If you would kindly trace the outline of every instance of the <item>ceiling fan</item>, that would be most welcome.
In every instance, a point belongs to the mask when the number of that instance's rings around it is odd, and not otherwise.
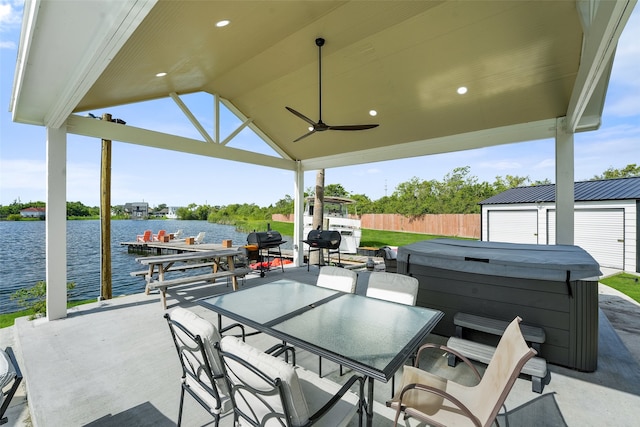
[[[311,135],[316,132],[320,132],[328,130],[353,131],[371,129],[380,125],[376,124],[352,125],[341,125],[335,126],[326,124],[322,120],[322,59],[321,50],[326,40],[322,38],[318,38],[314,41],[318,47],[319,91],[319,118],[317,123],[307,117],[294,109],[287,106],[286,109],[309,124],[311,128],[309,132],[294,140],[293,142],[297,142],[304,138]]]

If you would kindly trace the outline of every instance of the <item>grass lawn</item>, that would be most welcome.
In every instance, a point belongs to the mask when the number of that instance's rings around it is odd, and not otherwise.
[[[444,237],[455,238],[455,237],[431,235],[415,233],[398,232],[366,229],[362,229],[362,234],[360,247],[374,247],[379,248],[385,246],[401,246],[421,241]],[[252,220],[250,221],[242,221],[235,224],[236,227],[245,232],[258,231],[267,231],[267,223],[269,223],[272,229],[277,231],[284,235],[293,236],[293,223],[262,220]]]
[[[625,294],[633,299],[640,304],[640,277],[625,273],[621,273],[601,280],[600,282]]]
[[[15,319],[20,317],[29,316],[33,314],[33,310],[24,310],[5,314],[0,314],[0,328],[4,328],[9,327],[14,325]],[[89,303],[97,301],[94,298],[89,300],[75,301],[68,302],[67,307],[69,308],[80,305]]]

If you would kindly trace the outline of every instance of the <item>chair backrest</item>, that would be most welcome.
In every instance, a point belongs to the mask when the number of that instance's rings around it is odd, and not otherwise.
[[[154,236],[154,239],[158,241],[161,241],[165,235],[166,234],[166,230],[159,230],[158,234]]]
[[[221,335],[213,324],[188,310],[178,307],[165,315],[170,328],[182,367],[185,379],[210,394],[217,400],[217,404],[221,405],[221,395],[228,396],[229,392],[226,381],[224,380],[222,362],[219,352],[214,345],[221,340]]]
[[[206,232],[199,232],[197,236],[195,237],[194,242],[197,244],[202,243],[202,242],[204,239]]]
[[[318,286],[335,290],[347,293],[355,293],[358,276],[356,272],[345,268],[330,266],[322,266],[320,269],[316,284]]]
[[[413,306],[416,302],[419,286],[419,281],[414,277],[401,274],[384,272],[371,272],[369,278],[366,296]]]
[[[306,424],[309,419],[309,410],[296,372],[293,366],[286,363],[281,359],[262,352],[232,336],[225,336],[220,343],[220,351],[224,363],[225,373],[231,391],[230,395],[233,402],[236,419],[240,418],[240,425],[243,425],[242,419],[249,421],[253,425],[298,426]]]
[[[144,242],[151,241],[152,237],[152,230],[145,230],[145,231],[142,236],[139,236],[138,240]]]
[[[493,357],[479,383],[475,388],[474,393],[477,397],[472,405],[468,405],[470,410],[481,421],[483,426],[488,425],[494,420],[517,378],[526,362],[537,354],[535,350],[529,347],[522,335],[519,324],[523,320],[517,316],[507,327],[498,344]]]

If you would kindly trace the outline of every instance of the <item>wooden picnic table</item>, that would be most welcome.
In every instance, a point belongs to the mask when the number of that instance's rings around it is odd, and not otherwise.
[[[148,270],[130,273],[134,276],[144,274],[146,281],[145,293],[149,295],[150,289],[158,289],[161,294],[162,305],[166,310],[166,289],[173,286],[201,281],[214,281],[218,278],[231,278],[234,291],[238,289],[237,277],[246,275],[251,269],[236,269],[234,265],[234,257],[241,254],[240,248],[225,248],[213,250],[192,252],[176,254],[136,258],[136,261],[148,266]],[[165,274],[172,271],[184,271],[189,269],[211,267],[213,272],[200,275],[166,279]],[[222,261],[226,261],[227,266],[226,270],[221,267]],[[157,279],[153,278],[157,273]]]

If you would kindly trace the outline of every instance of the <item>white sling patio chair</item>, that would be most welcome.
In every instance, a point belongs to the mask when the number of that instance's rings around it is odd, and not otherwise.
[[[372,272],[369,277],[368,286],[365,296],[413,306],[415,306],[419,287],[419,281],[414,277],[401,274],[385,272]]]
[[[316,284],[318,286],[335,290],[347,293],[355,293],[358,275],[352,270],[344,268],[332,266],[322,266],[320,269]]]
[[[358,275],[355,271],[341,267],[329,266],[322,266],[320,269],[316,284],[318,286],[346,293],[355,293],[356,289]],[[319,365],[318,376],[322,377],[322,358],[319,356]],[[342,375],[342,366],[340,366],[340,375]]]
[[[264,353],[232,336],[225,336],[219,345],[234,411],[234,425],[269,426],[289,426],[298,427],[315,425],[315,426],[338,427],[348,425],[357,412],[362,425],[362,414],[361,399],[363,395],[364,378],[354,375],[342,386],[331,381],[318,378],[312,373],[302,368],[293,366],[274,356]],[[349,391],[358,382],[359,394]]]
[[[369,297],[394,302],[407,305],[415,306],[419,287],[419,282],[417,278],[401,274],[386,272],[372,272],[369,277],[366,296]],[[395,376],[392,377],[391,395],[394,396],[395,386]]]
[[[481,379],[479,373],[469,360],[448,347],[431,344],[425,344],[419,349],[414,368],[409,366],[404,368],[402,386],[394,398],[386,404],[396,410],[395,427],[401,413],[433,426],[467,426],[486,427],[491,426],[525,363],[538,353],[529,347],[523,338],[519,325],[521,318],[517,316],[509,325],[500,340],[493,357]],[[424,371],[418,368],[421,351],[427,348],[437,348],[454,353],[470,366],[480,381],[476,386],[468,387]]]

